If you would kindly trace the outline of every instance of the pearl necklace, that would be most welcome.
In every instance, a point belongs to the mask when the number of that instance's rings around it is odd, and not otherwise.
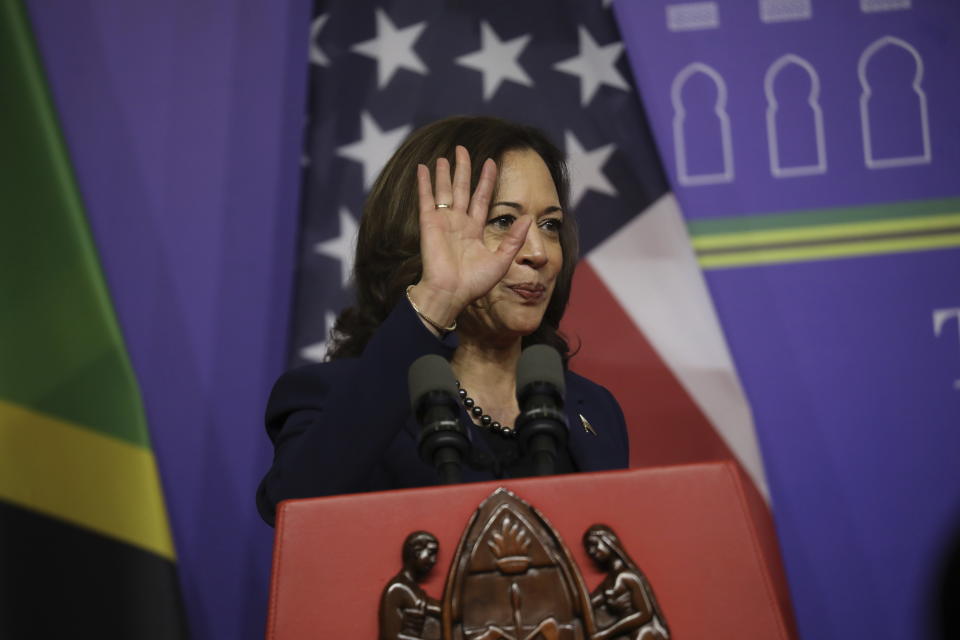
[[[479,421],[478,426],[491,432],[507,438],[516,438],[516,434],[515,430],[507,426],[502,425],[498,422],[493,420],[491,416],[483,413],[482,408],[476,404],[474,400],[470,398],[466,390],[461,385],[459,381],[456,381],[460,400],[467,412],[471,417]]]

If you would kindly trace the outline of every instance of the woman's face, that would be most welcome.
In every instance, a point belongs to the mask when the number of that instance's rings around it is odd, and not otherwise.
[[[471,318],[487,329],[501,335],[523,336],[532,333],[539,327],[554,290],[563,259],[559,232],[565,221],[556,187],[547,166],[537,152],[528,149],[507,152],[499,164],[498,187],[493,197],[484,231],[484,242],[489,249],[495,250],[511,226],[526,218],[531,221],[524,243],[503,279],[485,296],[470,308]]]

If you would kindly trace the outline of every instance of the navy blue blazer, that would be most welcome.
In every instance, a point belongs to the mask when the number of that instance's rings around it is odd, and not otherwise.
[[[275,449],[273,464],[261,482],[257,494],[257,507],[266,522],[273,524],[276,504],[286,499],[434,485],[439,484],[437,472],[419,459],[417,448],[419,428],[410,410],[406,374],[414,360],[431,352],[450,359],[454,351],[455,336],[441,341],[425,328],[409,305],[402,301],[376,331],[361,356],[297,368],[282,375],[273,387],[266,413],[266,429]],[[622,411],[610,391],[577,374],[566,371],[566,409],[569,427],[569,448],[574,465],[580,472],[624,468],[628,465],[628,436]],[[468,482],[495,479],[491,471],[478,471],[464,466],[463,481]],[[489,449],[484,437],[472,427],[467,430],[473,448]],[[582,426],[581,415],[590,423],[595,435]],[[461,424],[472,424],[461,408]]]

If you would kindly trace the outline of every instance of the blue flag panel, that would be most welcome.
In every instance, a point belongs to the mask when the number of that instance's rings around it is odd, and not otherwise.
[[[960,165],[960,93],[956,80],[960,4],[947,0],[759,0],[742,3],[659,1],[618,3],[615,10],[665,167],[688,221],[717,309],[754,412],[802,637],[819,639],[922,637],[934,628],[931,619],[943,557],[960,524],[960,429],[960,218],[958,172]]]

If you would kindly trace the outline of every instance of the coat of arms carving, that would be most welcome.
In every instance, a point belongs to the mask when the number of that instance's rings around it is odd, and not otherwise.
[[[588,555],[606,575],[593,593],[588,592],[579,569],[557,531],[538,511],[511,492],[500,487],[480,504],[466,527],[449,568],[442,598],[434,600],[418,585],[436,562],[438,546],[435,536],[422,530],[409,535],[403,545],[403,569],[384,587],[380,607],[380,640],[668,640],[671,636],[648,579],[629,556],[614,531],[606,525],[593,525],[584,533],[583,544]]]

